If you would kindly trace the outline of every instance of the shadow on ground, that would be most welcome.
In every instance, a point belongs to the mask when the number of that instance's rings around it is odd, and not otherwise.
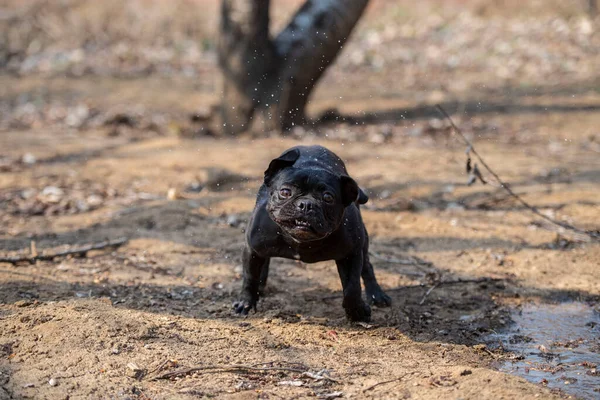
[[[5,266],[0,272],[10,277],[0,288],[0,303],[31,307],[52,301],[59,301],[104,298],[116,307],[169,315],[177,315],[199,319],[221,319],[235,323],[241,322],[231,314],[230,306],[240,286],[239,266],[243,236],[240,230],[249,214],[239,215],[239,223],[233,227],[226,222],[227,216],[203,216],[198,210],[215,205],[225,197],[218,197],[191,204],[187,201],[166,202],[162,204],[136,207],[121,212],[104,223],[61,234],[34,238],[42,248],[76,241],[91,242],[109,237],[125,236],[131,239],[150,239],[166,243],[177,243],[195,248],[207,258],[195,259],[184,252],[174,261],[164,264],[150,260],[144,269],[126,262],[128,248],[111,253],[103,253],[68,260],[75,267],[89,268],[89,264],[112,274],[130,270],[131,279],[124,283],[111,283],[108,279],[89,283],[89,276],[77,281],[62,281],[59,274],[57,278],[37,276],[30,269],[56,268],[57,263],[39,262],[37,266],[24,268]],[[424,269],[413,269],[408,275],[418,277],[423,284],[387,288],[395,303],[391,309],[374,309],[373,325],[397,328],[398,332],[418,341],[435,341],[476,345],[485,334],[511,323],[503,301],[530,295],[548,301],[567,301],[593,298],[588,292],[549,290],[522,286],[515,281],[458,275],[430,264]],[[339,326],[346,326],[341,305],[341,291],[333,292],[319,281],[303,275],[290,277],[298,266],[294,261],[284,260],[273,270],[267,295],[259,304],[259,312],[250,318],[277,318],[287,323],[312,323]],[[527,243],[516,243],[498,238],[464,239],[448,237],[413,237],[405,239],[374,238],[374,247],[393,248],[400,252],[416,248],[422,251],[465,250],[490,246],[509,249],[528,247]],[[219,285],[181,284],[155,284],[150,282],[157,276],[184,278],[195,273],[209,273],[211,269],[221,269],[220,278],[230,280]],[[377,270],[400,276],[407,273],[407,266],[371,258]],[[23,248],[33,238],[15,238],[0,240],[0,248]]]

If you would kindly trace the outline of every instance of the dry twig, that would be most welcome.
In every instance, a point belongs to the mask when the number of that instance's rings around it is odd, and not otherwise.
[[[164,361],[152,370],[147,373],[147,375],[150,375],[161,371],[166,365],[170,363],[176,365],[176,361],[169,359],[167,359]]]
[[[600,234],[584,230],[563,222],[555,220],[540,212],[536,207],[529,204],[520,196],[513,191],[508,184],[501,179],[488,165],[479,154],[476,150],[473,145],[456,125],[448,114],[441,105],[437,104],[436,107],[441,114],[446,118],[451,125],[453,129],[463,140],[467,146],[467,154],[472,152],[489,173],[493,176],[503,189],[505,190],[521,204],[533,213],[541,218],[565,229],[587,236],[589,239],[600,240]],[[484,183],[486,183],[480,173],[477,177]],[[467,164],[467,168],[469,171],[470,161],[470,157]]]
[[[387,257],[375,252],[370,251],[369,254],[372,257],[380,260],[385,262],[397,264],[402,265],[409,265],[414,266],[421,270],[425,273],[430,272],[425,269],[433,265],[433,263],[421,260],[415,257],[409,257],[402,259],[391,257]],[[408,272],[401,272],[406,275],[420,276],[420,273]]]
[[[557,233],[559,235],[575,242],[585,243],[590,241],[589,237],[588,235],[573,231],[562,231],[561,228],[549,223],[545,222],[538,223],[533,223],[533,225],[546,230]]]
[[[507,279],[500,278],[496,278],[482,277],[484,278],[466,279],[459,279],[444,281],[440,281],[435,284],[436,288],[441,286],[458,284],[469,283],[480,283],[495,282],[504,281]],[[413,289],[418,288],[422,288],[424,285],[412,285],[408,286],[404,286],[396,288],[388,289],[387,288],[386,292],[399,291]]]
[[[43,252],[39,253],[36,250],[32,255],[9,256],[0,256],[0,262],[15,264],[26,262],[33,264],[39,260],[52,260],[57,257],[63,257],[69,255],[78,255],[85,256],[89,251],[102,249],[110,247],[117,247],[124,244],[129,240],[125,237],[105,241],[79,246],[74,246],[67,250],[48,253]]]
[[[304,369],[287,367],[256,367],[240,365],[222,366],[212,366],[202,366],[187,368],[169,372],[152,378],[152,380],[169,379],[186,375],[197,372],[208,373],[233,372],[236,373],[254,373],[277,372],[291,372],[303,374],[308,371]]]
[[[285,364],[289,366],[294,366],[298,368],[304,368],[305,370],[309,370],[309,367],[302,363],[298,362],[277,361],[266,361],[268,362],[263,362],[252,364],[251,367],[255,367],[262,366],[271,365],[271,366],[275,363],[281,364]]]
[[[400,381],[406,377],[406,376],[414,374],[414,372],[408,372],[410,373],[406,373],[399,377],[385,381],[379,382],[368,387],[362,390],[363,393],[373,389],[378,386],[393,382]]]
[[[423,305],[425,301],[428,296],[439,284],[440,283],[436,283],[430,288],[429,288],[422,298],[419,303],[419,305]]]
[[[467,279],[459,279],[444,281],[439,281],[434,284],[434,288],[446,285],[450,285],[468,283],[479,283],[500,282],[505,281],[508,279],[501,278],[497,278],[481,277],[483,278]],[[424,286],[421,284],[417,285],[413,285],[397,287],[397,288],[386,289],[385,292],[392,292],[408,290],[420,288]],[[322,301],[331,300],[343,298],[342,294],[337,295],[326,296],[318,299]],[[432,289],[431,287],[429,293]]]

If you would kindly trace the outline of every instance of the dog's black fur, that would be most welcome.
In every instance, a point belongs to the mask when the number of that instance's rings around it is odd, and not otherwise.
[[[359,205],[367,202],[368,198],[353,179],[349,177],[343,161],[332,152],[322,146],[300,146],[289,149],[271,162],[264,175],[264,182],[258,193],[256,205],[246,231],[246,244],[243,254],[243,284],[240,298],[233,306],[236,313],[246,315],[256,304],[266,284],[271,256],[298,259],[308,263],[335,259],[343,288],[343,306],[349,319],[353,321],[370,321],[371,309],[362,299],[360,280],[362,275],[368,301],[379,307],[390,306],[391,300],[382,290],[376,280],[368,254],[368,235],[362,220]]]

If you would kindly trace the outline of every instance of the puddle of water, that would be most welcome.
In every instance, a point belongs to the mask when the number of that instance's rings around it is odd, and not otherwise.
[[[534,383],[544,383],[550,388],[558,388],[570,395],[585,399],[600,399],[600,313],[584,303],[573,302],[557,304],[526,304],[512,315],[514,322],[507,330],[490,336],[490,347],[501,342],[504,349],[519,354],[522,359],[504,362],[500,367],[501,371],[520,376]]]

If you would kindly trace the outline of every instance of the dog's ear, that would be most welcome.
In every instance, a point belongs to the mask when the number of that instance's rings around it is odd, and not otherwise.
[[[268,186],[272,180],[278,172],[285,168],[292,166],[300,156],[300,153],[298,149],[291,149],[282,154],[281,156],[271,161],[268,168],[264,173],[264,183]]]
[[[358,200],[359,195],[359,188],[357,184],[353,179],[346,175],[342,175],[340,178],[342,199],[342,202],[345,207]]]
[[[358,200],[358,204],[365,204],[368,202],[369,198],[367,194],[361,189],[359,187],[359,192],[357,202]]]

